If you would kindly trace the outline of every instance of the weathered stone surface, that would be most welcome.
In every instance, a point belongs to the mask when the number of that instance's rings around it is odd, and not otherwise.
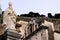
[[[41,27],[41,29],[37,30],[32,33],[30,34],[32,35],[27,36],[27,39],[25,40],[48,40],[48,29]]]
[[[60,33],[56,33],[55,31],[54,36],[54,40],[60,40]]]
[[[14,30],[8,29],[7,32],[7,40],[9,39],[12,40],[17,40],[21,39],[21,35],[19,34],[18,33],[18,32]]]
[[[3,23],[7,25],[6,29],[10,28],[8,29],[14,29],[15,31],[15,28],[16,16],[15,12],[12,7],[12,3],[9,2],[9,6],[5,11],[3,15]]]

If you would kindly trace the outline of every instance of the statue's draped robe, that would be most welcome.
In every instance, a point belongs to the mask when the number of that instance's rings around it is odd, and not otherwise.
[[[14,9],[7,8],[3,16],[3,23],[7,24],[6,30],[7,29],[15,29],[15,23],[13,22],[16,22],[16,16],[14,11],[12,10]]]
[[[12,8],[10,9],[11,8],[7,8],[4,13],[3,16],[3,24],[6,24],[6,26],[0,26],[0,35],[4,34],[4,33],[7,29],[11,29],[15,30],[15,27],[16,17],[15,13]]]

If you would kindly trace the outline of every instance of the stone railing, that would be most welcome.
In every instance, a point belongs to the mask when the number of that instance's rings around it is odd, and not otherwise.
[[[52,22],[54,25],[55,32],[60,32],[60,19],[54,19],[48,18],[48,20],[46,21]]]
[[[42,17],[41,18],[38,18],[38,22],[40,20],[41,22],[42,20],[46,20],[53,23],[54,24],[54,28],[56,32],[60,32],[60,19],[55,19],[55,18],[42,18]],[[40,19],[41,19],[41,20]]]
[[[25,30],[25,38],[23,38],[23,40],[27,40],[28,39],[35,34],[40,30],[44,29],[48,29],[48,27],[43,26],[39,26],[38,28],[37,26],[35,30],[30,30],[30,26],[29,29]],[[31,27],[31,29],[32,29],[32,28]]]
[[[39,27],[37,23],[34,27],[34,23],[33,25],[27,25],[25,29],[25,34],[23,40],[26,40],[31,36],[36,33],[40,30],[44,28],[48,29],[47,28],[49,27],[40,26]]]
[[[25,40],[26,38],[27,37],[32,34],[32,33],[38,29],[38,25],[37,23],[34,27],[34,24],[29,25],[28,23],[25,29],[25,34],[23,38]]]

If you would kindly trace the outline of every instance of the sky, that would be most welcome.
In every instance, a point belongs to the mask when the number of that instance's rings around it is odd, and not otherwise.
[[[60,0],[12,0],[10,1],[12,1],[13,8],[17,15],[20,14],[18,15],[22,14],[26,13],[26,14],[30,12],[31,11],[35,12],[39,12],[39,14],[42,14],[47,15],[47,13],[52,13],[53,16],[55,13],[60,13]],[[8,8],[8,2],[11,0],[5,0],[0,0],[0,4],[3,11],[4,10],[7,8]]]

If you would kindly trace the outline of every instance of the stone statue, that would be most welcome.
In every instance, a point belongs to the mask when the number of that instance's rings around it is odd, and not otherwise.
[[[4,11],[3,18],[3,22],[4,23],[0,24],[0,36],[4,34],[4,33],[7,29],[11,29],[15,30],[16,19],[16,15],[14,11],[13,12],[12,4],[13,3],[9,2],[9,7]]]
[[[15,30],[15,26],[16,20],[16,15],[14,11],[13,12],[12,4],[13,3],[9,2],[9,6],[5,11],[3,15],[3,23],[7,25],[6,29],[11,29]]]

